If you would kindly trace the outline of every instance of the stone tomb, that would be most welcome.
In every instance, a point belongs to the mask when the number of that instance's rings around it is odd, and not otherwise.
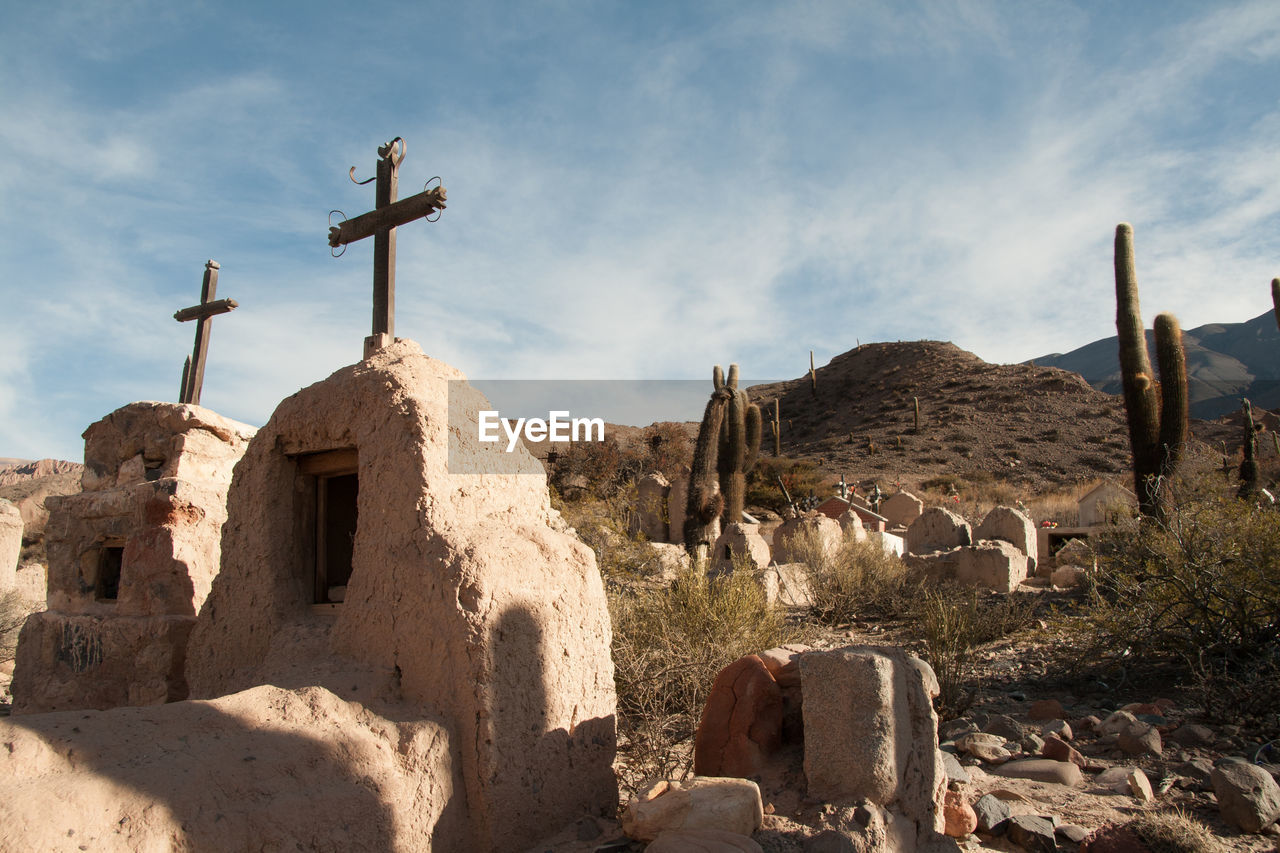
[[[22,793],[0,800],[0,822],[11,836],[34,841],[65,837],[97,849],[214,848],[219,838],[236,847],[484,852],[521,850],[587,814],[611,815],[616,807],[614,691],[609,619],[603,586],[591,549],[570,535],[550,505],[544,472],[525,448],[511,454],[478,442],[478,411],[491,408],[457,370],[423,355],[415,343],[399,340],[283,401],[246,448],[227,496],[220,565],[186,646],[185,675],[193,700],[149,708],[17,716],[1,722],[0,784]],[[178,520],[183,505],[165,499],[153,508],[158,519]],[[124,604],[133,550],[126,545],[118,606]],[[80,599],[95,600],[89,578]]]
[[[184,663],[188,638],[219,566],[219,543],[233,465],[243,453],[254,429],[198,406],[138,401],[118,409],[86,429],[82,493],[49,497],[47,610],[30,616],[21,632],[13,683],[14,713],[156,704],[187,698]]]
[[[288,687],[319,686],[345,698],[385,709],[384,717],[434,721],[446,735],[445,762],[420,769],[445,779],[458,772],[463,786],[452,797],[466,815],[463,835],[439,825],[434,850],[519,850],[585,813],[608,814],[616,807],[614,691],[609,619],[602,581],[591,549],[570,535],[552,510],[543,469],[523,446],[511,454],[478,441],[478,411],[492,408],[458,370],[423,355],[417,344],[401,340],[283,401],[249,446],[229,494],[222,566],[190,643],[186,671],[195,697],[216,697],[266,684]]]

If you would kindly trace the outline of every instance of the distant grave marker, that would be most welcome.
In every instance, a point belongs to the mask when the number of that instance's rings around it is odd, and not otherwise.
[[[193,355],[186,360],[183,371],[179,402],[185,404],[199,405],[213,316],[231,311],[238,307],[238,303],[233,299],[214,300],[220,266],[215,260],[207,260],[202,286],[201,302],[197,305],[175,312],[174,319],[180,322],[198,320],[195,337]]]

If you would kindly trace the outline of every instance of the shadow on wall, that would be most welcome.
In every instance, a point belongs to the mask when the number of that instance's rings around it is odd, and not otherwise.
[[[616,748],[616,723],[614,715],[579,720],[578,706],[550,708],[549,692],[567,706],[578,699],[553,685],[574,682],[580,676],[569,671],[584,664],[565,643],[546,643],[537,612],[519,604],[504,611],[490,629],[492,676],[489,704],[490,724],[482,736],[490,745],[488,811],[505,825],[492,837],[493,850],[518,849],[561,828],[548,825],[548,817],[554,815],[566,825],[586,813],[611,817],[617,801],[617,788],[610,761],[601,761],[601,755],[613,756]],[[571,719],[569,728],[548,729],[552,720]]]
[[[449,739],[441,725],[419,722],[392,725],[318,687],[293,692],[267,685],[210,702],[184,702],[164,706],[37,715],[0,721],[0,737],[10,748],[0,752],[0,780],[9,795],[0,799],[0,849],[141,849],[181,847],[199,850],[309,849],[322,851],[428,849],[435,830],[455,839],[462,837],[458,772],[450,762]],[[405,814],[392,804],[413,803],[431,814]]]

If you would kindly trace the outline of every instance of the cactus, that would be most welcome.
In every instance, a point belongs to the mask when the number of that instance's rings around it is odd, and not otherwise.
[[[812,349],[809,354],[810,365],[809,372],[809,376],[811,384],[811,394],[815,399],[817,396],[817,386],[816,373],[814,365],[814,354]]]
[[[1273,306],[1278,328],[1280,328],[1280,278],[1274,278],[1271,283],[1271,291]]]
[[[1242,398],[1242,409],[1244,433],[1243,456],[1239,469],[1240,484],[1236,495],[1243,500],[1252,500],[1259,490],[1260,470],[1256,457],[1258,428],[1253,419],[1250,401]]]
[[[1165,312],[1156,318],[1154,329],[1161,383],[1156,384],[1147,350],[1145,332],[1140,313],[1134,259],[1132,227],[1126,222],[1117,226],[1115,241],[1116,319],[1125,406],[1128,419],[1136,492],[1142,516],[1163,520],[1167,507],[1169,482],[1181,460],[1186,441],[1188,401],[1186,372],[1181,330],[1175,317]]]
[[[746,474],[755,464],[761,438],[762,419],[759,407],[748,400],[746,392],[737,388],[738,366],[731,363],[727,380],[719,364],[713,370],[714,390],[705,410],[694,451],[683,537],[686,549],[698,566],[704,565],[710,546],[718,535],[721,514],[726,523],[741,522],[745,499]]]
[[[913,397],[914,417],[914,432],[918,434],[920,430],[920,406],[918,397]]]
[[[773,408],[773,415],[770,422],[773,440],[773,457],[781,457],[781,432],[780,409],[780,402],[778,398],[775,398]]]

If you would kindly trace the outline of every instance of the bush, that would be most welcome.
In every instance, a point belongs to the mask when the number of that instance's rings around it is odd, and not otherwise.
[[[921,590],[916,600],[916,614],[925,646],[925,656],[933,668],[940,687],[940,695],[934,702],[942,719],[950,719],[963,713],[972,702],[974,691],[966,688],[973,675],[972,651],[976,647],[1024,629],[1030,624],[1035,614],[1035,598],[1014,593],[981,593],[977,590],[948,585]]]
[[[947,589],[924,589],[918,601],[917,613],[926,648],[926,657],[936,675],[941,693],[935,700],[935,706],[943,721],[961,715],[972,702],[973,693],[964,687],[972,672],[971,653],[976,641],[976,628],[978,621],[977,597],[957,600]]]
[[[1098,542],[1100,574],[1092,595],[1091,623],[1095,647],[1151,663],[1176,663],[1191,686],[1201,693],[1210,714],[1247,717],[1280,735],[1280,722],[1271,703],[1258,701],[1280,683],[1280,513],[1223,495],[1215,495],[1181,483],[1165,521],[1133,520]]]
[[[747,505],[766,507],[780,513],[787,509],[787,501],[776,480],[781,479],[792,499],[798,503],[812,495],[824,495],[827,490],[824,485],[825,477],[812,462],[778,457],[765,456],[762,452],[756,464],[748,474],[746,500]]]
[[[682,573],[670,587],[654,589],[635,586],[610,591],[610,608],[613,624],[613,655],[618,701],[618,728],[626,765],[622,781],[632,792],[649,777],[682,778],[691,771],[692,742],[710,687],[720,670],[740,657],[801,639],[798,630],[788,626],[781,612],[766,602],[762,588],[751,571],[741,566],[730,574],[713,579],[692,570]]]
[[[1127,828],[1135,834],[1152,853],[1219,853],[1226,849],[1221,843],[1213,839],[1207,826],[1194,819],[1179,809],[1169,811],[1152,812],[1140,815],[1127,823]]]
[[[838,624],[849,622],[857,615],[871,613],[884,616],[898,615],[905,612],[913,585],[908,582],[907,573],[901,560],[893,554],[887,553],[876,543],[865,541],[858,542],[848,535],[836,550],[825,550],[816,531],[805,530],[797,533],[791,544],[800,561],[805,564],[813,603],[812,612],[821,623]]]

